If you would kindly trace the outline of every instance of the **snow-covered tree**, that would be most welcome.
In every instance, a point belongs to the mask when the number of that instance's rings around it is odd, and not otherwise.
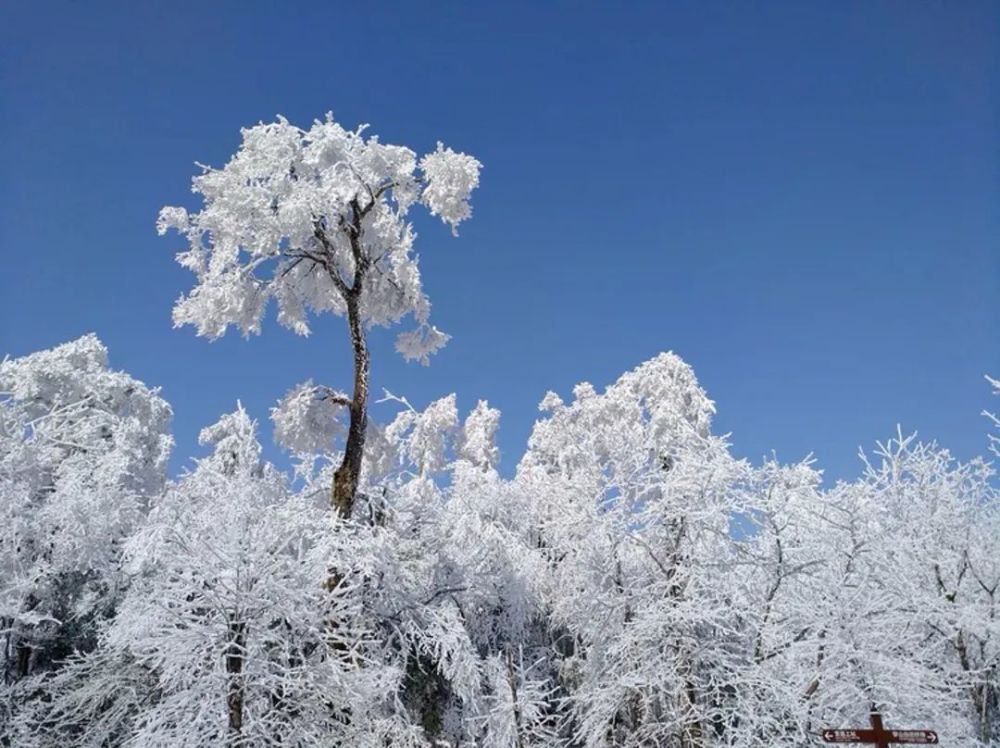
[[[681,360],[666,353],[627,374],[601,394],[583,383],[569,405],[550,392],[540,406],[552,415],[537,424],[513,485],[531,500],[540,549],[548,559],[547,605],[551,628],[564,635],[557,651],[558,683],[570,706],[572,739],[585,746],[802,746],[823,727],[865,724],[869,708],[880,710],[897,726],[934,726],[949,743],[987,746],[997,735],[997,573],[995,551],[1000,529],[991,469],[981,460],[958,466],[946,451],[901,436],[879,447],[877,463],[866,460],[863,479],[824,492],[810,461],[786,467],[770,460],[757,470],[730,458],[724,441],[710,434],[711,405]]]
[[[821,492],[807,465],[786,468],[770,463],[756,475],[758,501],[752,516],[757,533],[742,545],[741,571],[747,611],[757,610],[744,621],[753,641],[755,723],[768,744],[796,746],[823,727],[864,724],[869,710],[881,711],[895,726],[932,726],[949,745],[988,745],[995,737],[997,642],[995,594],[1000,583],[994,555],[999,531],[995,491],[990,487],[991,471],[981,460],[959,466],[945,450],[900,435],[876,448],[875,461],[865,457],[863,478]]]
[[[418,734],[392,707],[401,673],[383,660],[382,645],[364,625],[359,590],[368,571],[363,538],[333,524],[324,506],[290,490],[283,475],[261,459],[255,424],[241,408],[202,432],[201,441],[214,451],[155,502],[147,522],[126,545],[125,560],[131,583],[111,625],[103,632],[98,652],[77,659],[50,680],[51,704],[21,721],[24,738],[78,745],[209,746],[415,745]],[[339,587],[330,594],[322,588],[332,563],[342,570]]]
[[[18,679],[44,668],[53,660],[89,644],[94,619],[110,611],[119,585],[118,563],[123,542],[138,526],[150,498],[161,491],[172,441],[168,431],[172,411],[158,394],[127,374],[109,369],[106,349],[95,336],[90,335],[52,349],[0,363],[0,634],[3,638],[3,671],[5,679]]]
[[[330,312],[347,318],[353,355],[353,386],[350,397],[326,388],[312,391],[312,396],[349,413],[343,455],[333,483],[332,504],[342,517],[350,517],[362,465],[367,426],[369,358],[366,336],[369,326],[390,326],[412,313],[418,327],[397,337],[397,348],[405,358],[425,361],[449,339],[429,322],[430,304],[423,291],[413,244],[415,235],[407,217],[412,206],[419,203],[454,229],[471,215],[469,196],[478,185],[480,165],[474,158],[438,144],[437,150],[418,159],[412,150],[363,137],[364,127],[347,131],[329,115],[305,131],[284,120],[243,129],[240,149],[222,169],[205,167],[192,186],[205,199],[202,211],[190,215],[184,208],[164,207],[157,222],[160,234],[174,228],[188,239],[190,247],[177,260],[196,274],[196,286],[174,306],[174,325],[193,324],[200,335],[217,339],[233,324],[246,335],[260,332],[263,314],[271,298],[276,302],[278,322],[299,334],[309,334],[309,314]],[[298,407],[311,391],[299,388],[289,398]]]
[[[996,721],[997,668],[1000,663],[997,590],[1000,584],[995,545],[1000,537],[996,497],[990,486],[992,470],[980,460],[959,466],[946,450],[900,435],[878,447],[875,461],[868,461],[861,481],[840,486],[829,494],[827,520],[844,526],[827,529],[826,536],[840,539],[841,602],[827,607],[827,614],[841,635],[835,641],[853,640],[854,659],[841,660],[840,685],[851,676],[847,699],[866,699],[901,719],[935,719],[944,738],[954,744],[988,743]],[[826,662],[836,661],[835,644],[826,643]],[[838,678],[828,676],[827,683],[836,683]]]
[[[526,541],[529,516],[522,500],[494,470],[498,455],[494,439],[500,413],[481,401],[461,425],[454,396],[445,397],[418,411],[404,397],[386,396],[401,407],[395,418],[383,426],[372,424],[359,495],[364,499],[354,517],[355,531],[365,538],[364,553],[369,559],[363,607],[396,667],[404,673],[397,696],[408,718],[433,745],[554,746],[557,723],[548,695],[553,676],[543,651],[548,641],[537,601],[539,592],[534,586],[544,563]],[[327,458],[309,482],[318,486],[305,492],[320,493],[333,463]],[[303,411],[302,444],[323,442],[305,437],[313,420]],[[280,425],[295,408],[278,410]]]
[[[551,416],[537,424],[517,474],[518,489],[533,497],[537,530],[550,567],[548,603],[553,624],[563,632],[560,679],[573,711],[573,738],[583,746],[707,745],[717,726],[727,722],[741,662],[726,578],[731,554],[730,521],[739,504],[735,489],[746,468],[730,456],[724,440],[709,433],[714,406],[698,385],[689,367],[673,354],[663,354],[629,372],[599,395],[590,384],[577,385],[570,405],[550,392],[541,405]]]
[[[727,573],[743,661],[739,688],[734,693],[734,717],[727,726],[726,735],[732,745],[766,744],[796,746],[806,744],[814,727],[810,722],[811,697],[815,689],[815,674],[809,667],[808,654],[800,654],[817,633],[813,621],[802,612],[814,604],[811,597],[820,587],[816,580],[827,560],[823,553],[822,530],[815,518],[824,504],[819,475],[809,459],[798,464],[782,465],[773,457],[751,473],[743,487],[743,508],[735,524],[733,561]],[[801,658],[792,667],[788,662],[797,653]]]

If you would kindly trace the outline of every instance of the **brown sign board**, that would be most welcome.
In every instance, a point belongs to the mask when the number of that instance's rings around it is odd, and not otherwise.
[[[827,743],[877,743],[882,742],[916,744],[938,744],[938,737],[935,732],[927,730],[898,730],[878,731],[870,729],[842,729],[840,730],[823,730],[822,735],[823,741]]]
[[[883,726],[881,715],[873,712],[870,717],[872,729],[826,729],[821,732],[822,740],[827,743],[863,743],[874,744],[880,747],[886,747],[890,744],[938,744],[938,735],[932,730],[886,730]]]

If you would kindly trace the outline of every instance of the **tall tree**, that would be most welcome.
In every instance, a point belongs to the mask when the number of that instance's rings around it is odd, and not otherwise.
[[[329,312],[346,317],[353,356],[353,382],[351,396],[323,387],[300,391],[300,395],[321,400],[350,414],[343,455],[333,481],[331,503],[340,516],[351,516],[360,476],[366,436],[370,363],[365,331],[373,325],[390,326],[412,313],[418,328],[399,335],[395,348],[407,359],[424,362],[447,342],[448,336],[429,323],[430,304],[423,291],[413,245],[415,234],[407,219],[410,207],[419,203],[455,230],[471,213],[469,198],[479,181],[480,162],[441,145],[418,161],[413,150],[363,137],[364,127],[347,131],[329,115],[305,131],[282,119],[242,130],[243,142],[234,157],[221,169],[202,167],[203,173],[193,179],[193,191],[202,195],[205,207],[194,215],[174,206],[162,209],[157,225],[160,234],[174,228],[189,239],[190,247],[177,260],[196,274],[196,286],[174,306],[174,325],[194,324],[199,335],[215,339],[234,324],[246,335],[259,333],[266,306],[272,298],[277,302],[277,321],[301,335],[309,334],[309,313]]]

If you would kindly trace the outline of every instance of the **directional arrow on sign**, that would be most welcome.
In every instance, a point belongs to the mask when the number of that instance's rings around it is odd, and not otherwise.
[[[938,743],[938,737],[936,733],[929,730],[912,730],[900,731],[892,730],[893,742],[902,743],[933,744]]]

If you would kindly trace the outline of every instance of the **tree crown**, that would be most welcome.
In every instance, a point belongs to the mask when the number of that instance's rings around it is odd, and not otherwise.
[[[329,115],[304,131],[280,117],[275,122],[242,129],[242,146],[223,169],[202,166],[203,173],[193,179],[193,191],[203,196],[203,210],[193,214],[180,207],[163,207],[156,227],[161,235],[171,228],[186,236],[190,247],[176,256],[180,264],[196,273],[196,287],[177,301],[173,313],[175,326],[194,324],[199,335],[217,339],[233,324],[246,336],[259,333],[266,306],[273,297],[277,304],[279,323],[301,335],[309,334],[309,313],[331,312],[343,316],[354,303],[366,325],[388,326],[413,313],[418,329],[400,334],[396,347],[405,358],[423,361],[447,342],[448,336],[429,324],[430,303],[423,291],[416,257],[412,251],[415,234],[407,218],[411,206],[419,203],[455,230],[471,213],[469,196],[479,183],[480,162],[443,146],[419,159],[409,148],[381,143],[376,136],[364,137],[365,126],[347,131]]]

